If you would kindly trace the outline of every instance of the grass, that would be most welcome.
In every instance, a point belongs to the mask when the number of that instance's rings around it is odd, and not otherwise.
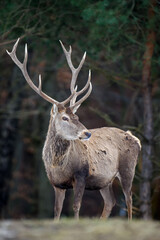
[[[33,220],[11,221],[0,221],[0,240],[10,240],[8,239],[17,240],[79,240],[133,240],[160,240],[160,222],[133,220],[131,223],[126,220],[114,219],[105,220],[107,221],[96,219],[81,219],[80,221],[76,221],[73,219],[63,219],[58,223],[56,223],[51,220]]]

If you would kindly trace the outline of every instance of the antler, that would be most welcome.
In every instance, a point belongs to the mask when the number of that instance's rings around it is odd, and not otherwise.
[[[62,47],[67,60],[67,61],[72,73],[72,77],[70,87],[71,93],[73,93],[75,89],[76,91],[77,89],[77,85],[75,88],[76,81],[79,73],[84,63],[86,55],[86,51],[84,54],[78,67],[76,68],[73,66],[71,58],[72,49],[70,45],[69,51],[66,50],[62,42],[60,40],[60,43]],[[80,106],[83,101],[89,96],[92,90],[92,85],[90,81],[91,79],[91,70],[89,70],[89,72],[88,79],[86,84],[80,91],[76,92],[70,102],[70,107],[76,107]],[[85,91],[87,90],[88,89],[87,93],[77,102],[76,101],[77,97]],[[89,86],[89,90],[88,88]]]
[[[23,75],[27,82],[34,91],[36,92],[43,98],[47,101],[53,104],[62,104],[64,105],[68,103],[72,98],[75,94],[76,91],[72,91],[72,93],[65,101],[61,102],[59,102],[45,94],[42,90],[41,87],[41,75],[39,75],[39,85],[38,87],[33,83],[28,74],[27,69],[27,63],[28,57],[27,44],[25,44],[25,54],[23,63],[21,63],[18,59],[16,55],[16,51],[20,38],[18,38],[18,39],[14,45],[12,51],[10,52],[6,50],[6,51],[15,63],[20,69]]]

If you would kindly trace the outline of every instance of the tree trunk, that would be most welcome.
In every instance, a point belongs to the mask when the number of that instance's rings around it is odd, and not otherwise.
[[[142,159],[142,180],[140,190],[140,196],[141,204],[140,208],[143,219],[147,219],[151,218],[151,189],[152,167],[152,161],[151,159],[152,155],[152,151],[153,129],[153,120],[152,107],[151,86],[151,81],[150,77],[151,73],[151,62],[154,49],[155,41],[155,32],[152,24],[152,30],[150,27],[148,34],[146,43],[143,63],[142,80],[143,94],[144,122],[144,133],[145,141],[143,145]],[[153,21],[154,15],[154,11],[153,7],[154,7],[156,2],[155,0],[151,0],[149,9],[148,14],[148,24],[151,24],[151,21]]]

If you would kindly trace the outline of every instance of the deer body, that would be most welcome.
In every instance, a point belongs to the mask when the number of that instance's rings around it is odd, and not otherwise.
[[[85,181],[85,188],[89,190],[99,190],[105,187],[114,180],[115,176],[119,176],[119,170],[123,164],[126,167],[129,174],[130,168],[129,170],[127,166],[127,162],[130,161],[130,165],[132,165],[132,171],[134,171],[137,161],[138,154],[140,149],[140,144],[138,140],[133,136],[129,133],[121,130],[117,128],[109,128],[105,127],[91,130],[90,131],[92,134],[90,140],[86,141],[77,140],[69,141],[65,140],[59,136],[57,136],[55,132],[49,129],[43,151],[43,159],[48,177],[51,183],[56,187],[64,189],[73,188],[76,174],[80,174],[84,175]]]
[[[81,91],[77,91],[76,80],[79,72],[85,60],[85,53],[77,69],[74,67],[71,60],[71,46],[68,52],[61,43],[63,49],[68,63],[72,73],[71,85],[70,86],[71,94],[64,102],[58,102],[41,91],[41,76],[39,76],[39,85],[37,88],[30,78],[27,71],[27,63],[28,53],[26,44],[24,62],[22,63],[17,59],[16,50],[19,39],[18,39],[13,48],[12,52],[7,52],[20,69],[29,85],[42,97],[53,105],[50,116],[50,121],[47,135],[43,150],[42,156],[48,177],[55,191],[55,206],[54,211],[55,219],[59,219],[62,209],[66,189],[73,188],[74,192],[74,201],[73,206],[75,218],[78,218],[83,194],[85,189],[94,190],[99,189],[104,201],[104,207],[101,217],[108,217],[115,203],[115,199],[112,187],[112,183],[115,177],[119,178],[125,198],[128,211],[128,218],[132,219],[132,205],[131,188],[138,156],[141,147],[139,139],[132,135],[129,131],[125,132],[117,128],[109,128],[107,127],[89,130],[79,121],[78,117],[75,113],[83,101],[88,97],[92,90],[91,79],[91,72],[89,71],[88,81]],[[76,101],[78,96],[85,92],[86,90],[87,92],[80,100]],[[70,101],[70,106],[66,107],[66,106]]]

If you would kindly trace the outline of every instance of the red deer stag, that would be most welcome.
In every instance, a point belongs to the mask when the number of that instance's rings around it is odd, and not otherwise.
[[[63,203],[65,196],[66,189],[73,188],[74,192],[74,200],[73,207],[75,218],[78,219],[83,194],[85,189],[92,190],[99,189],[104,201],[104,207],[101,217],[103,218],[108,217],[115,203],[115,199],[112,187],[112,183],[116,176],[119,178],[125,198],[126,203],[128,210],[128,218],[132,219],[132,203],[131,188],[138,156],[141,146],[139,139],[134,136],[128,131],[126,132],[117,128],[109,127],[87,130],[85,126],[79,121],[78,117],[75,113],[81,104],[90,94],[92,89],[91,81],[91,72],[89,71],[88,81],[81,91],[77,91],[76,80],[80,70],[85,60],[86,52],[84,55],[77,69],[72,65],[71,56],[72,51],[71,46],[68,52],[62,43],[60,42],[72,73],[71,86],[70,84],[71,95],[64,102],[58,102],[41,91],[41,77],[39,74],[39,85],[37,88],[31,80],[27,72],[27,57],[28,59],[27,45],[25,45],[25,55],[23,63],[18,60],[16,55],[16,51],[19,39],[18,39],[13,48],[12,52],[7,52],[22,72],[24,77],[33,90],[37,92],[42,97],[53,105],[51,109],[49,126],[43,150],[43,159],[47,175],[55,191],[55,200],[54,215],[55,219],[59,219],[62,209]],[[80,100],[76,101],[77,97],[86,91],[88,89],[86,93]],[[70,101],[70,106],[66,106]],[[89,141],[83,141],[87,139]]]

